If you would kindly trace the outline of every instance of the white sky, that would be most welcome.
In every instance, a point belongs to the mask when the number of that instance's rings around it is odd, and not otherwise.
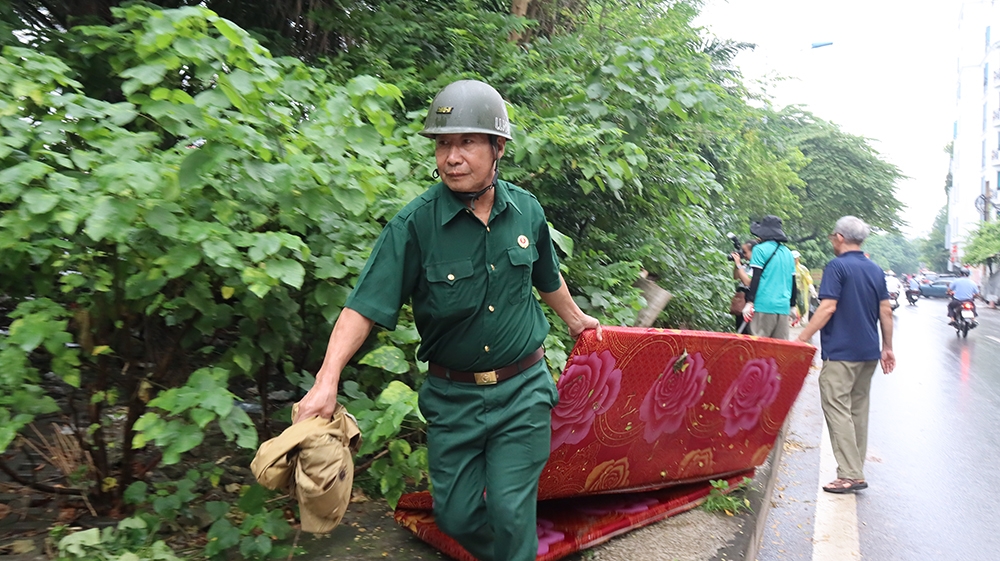
[[[943,185],[948,171],[948,158],[943,149],[951,139],[955,110],[958,17],[962,0],[824,0],[708,0],[696,24],[706,28],[719,38],[756,43],[756,50],[740,54],[736,60],[748,84],[764,78],[769,85],[757,87],[771,93],[777,107],[793,104],[802,105],[820,117],[840,125],[847,132],[869,138],[874,148],[910,178],[898,183],[896,194],[906,206],[901,215],[908,224],[902,229],[909,238],[927,235],[937,212],[947,203]],[[833,45],[811,50],[812,43],[832,41]],[[766,80],[779,76],[790,78],[779,82]]]

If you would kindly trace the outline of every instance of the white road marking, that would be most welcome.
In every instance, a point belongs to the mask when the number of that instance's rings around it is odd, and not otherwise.
[[[987,338],[992,340],[995,342],[1000,343],[1000,338],[999,338],[992,336],[987,336]]]
[[[817,496],[813,542],[813,561],[844,561],[861,559],[857,516],[856,499],[853,493],[839,495],[823,491],[821,487],[836,477],[836,462],[833,453],[828,430],[824,421],[822,432],[819,469],[820,475]]]

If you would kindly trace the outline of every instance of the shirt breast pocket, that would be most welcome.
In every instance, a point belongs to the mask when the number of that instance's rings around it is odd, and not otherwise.
[[[525,301],[531,293],[532,283],[531,276],[534,262],[538,260],[538,253],[533,244],[526,248],[510,248],[508,251],[508,256],[513,272],[511,282],[509,302],[512,304],[519,304]]]
[[[432,315],[437,318],[455,318],[467,316],[474,312],[482,296],[476,297],[473,275],[474,271],[471,259],[459,260],[429,264],[426,268],[426,277],[428,284],[428,304],[433,311]]]

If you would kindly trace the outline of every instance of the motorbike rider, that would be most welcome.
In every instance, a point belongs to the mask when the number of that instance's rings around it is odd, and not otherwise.
[[[887,291],[894,306],[898,306],[897,298],[902,289],[902,285],[892,270],[887,270],[885,273],[885,279]]]
[[[974,313],[978,316],[975,307],[974,298],[979,292],[979,288],[969,277],[970,272],[964,268],[959,270],[959,277],[949,285],[948,293],[952,295],[952,299],[949,303],[948,308],[949,325],[954,326],[956,322],[956,313],[961,307],[963,302],[972,302]]]
[[[885,272],[885,276],[886,288],[890,295],[894,293],[897,294],[901,292],[901,283],[892,270],[888,270]]]
[[[916,304],[918,298],[920,293],[919,283],[914,275],[910,275],[908,278],[908,288],[906,294],[908,301],[912,304]]]

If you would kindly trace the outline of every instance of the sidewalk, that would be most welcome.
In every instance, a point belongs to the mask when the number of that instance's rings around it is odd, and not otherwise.
[[[778,435],[774,448],[765,463],[758,468],[747,496],[753,510],[734,516],[707,512],[698,508],[614,538],[603,544],[568,557],[566,561],[754,561],[760,544],[771,504],[771,498],[785,440],[787,425]],[[342,524],[327,536],[316,538],[303,534],[298,542],[308,553],[295,558],[307,561],[319,560],[362,561],[391,559],[400,561],[442,559],[448,558],[422,542],[394,522],[391,510],[383,500],[351,504]],[[801,333],[802,327],[793,327],[790,336],[793,340]]]

